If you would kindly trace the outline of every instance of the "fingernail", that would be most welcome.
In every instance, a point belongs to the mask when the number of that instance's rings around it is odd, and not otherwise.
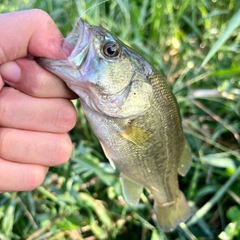
[[[11,61],[13,62],[8,62],[1,65],[0,68],[0,74],[4,80],[6,80],[8,82],[18,82],[20,79],[21,71],[20,67],[15,63],[17,62]]]

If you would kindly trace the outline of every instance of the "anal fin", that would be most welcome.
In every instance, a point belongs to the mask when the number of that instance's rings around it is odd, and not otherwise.
[[[133,205],[137,205],[141,196],[143,188],[144,187],[131,179],[127,177],[123,174],[121,172],[121,181],[122,185],[123,193],[125,199],[128,203]]]
[[[185,176],[191,166],[192,160],[191,154],[191,150],[189,145],[186,139],[184,139],[184,147],[181,158],[179,164],[178,168],[178,172],[181,176]]]

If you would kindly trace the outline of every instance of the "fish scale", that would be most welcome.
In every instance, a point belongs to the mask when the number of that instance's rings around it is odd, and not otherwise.
[[[159,224],[165,232],[173,231],[180,222],[185,221],[190,217],[191,213],[186,200],[178,185],[178,173],[184,176],[190,167],[191,163],[191,152],[182,130],[181,119],[176,99],[165,81],[156,69],[113,35],[102,27],[92,26],[79,19],[74,28],[65,41],[73,45],[73,50],[67,60],[39,59],[39,64],[58,76],[66,83],[69,88],[78,94],[81,100],[83,110],[87,117],[94,132],[99,140],[105,154],[112,166],[120,169],[123,194],[126,201],[131,204],[138,204],[143,187],[147,187],[154,196],[154,207]]]

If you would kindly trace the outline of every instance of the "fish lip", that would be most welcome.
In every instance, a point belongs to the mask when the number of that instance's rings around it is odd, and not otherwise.
[[[73,29],[69,35],[65,40],[66,43],[70,44],[74,47],[69,57],[68,56],[68,61],[71,66],[77,69],[79,69],[82,64],[83,63],[85,58],[88,53],[90,45],[90,33],[89,29],[92,27],[87,23],[85,22],[80,18],[78,18],[75,25]]]
[[[83,38],[84,32],[84,25],[85,25],[84,21],[80,18],[78,18],[75,23],[74,27],[70,33],[65,39],[64,41],[72,45],[74,49],[77,44],[77,42],[81,42]],[[81,37],[81,41],[80,39]]]

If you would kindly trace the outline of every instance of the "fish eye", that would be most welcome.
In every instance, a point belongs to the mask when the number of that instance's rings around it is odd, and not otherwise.
[[[114,42],[106,42],[103,47],[103,52],[106,57],[117,57],[120,53],[120,48],[118,44]]]

